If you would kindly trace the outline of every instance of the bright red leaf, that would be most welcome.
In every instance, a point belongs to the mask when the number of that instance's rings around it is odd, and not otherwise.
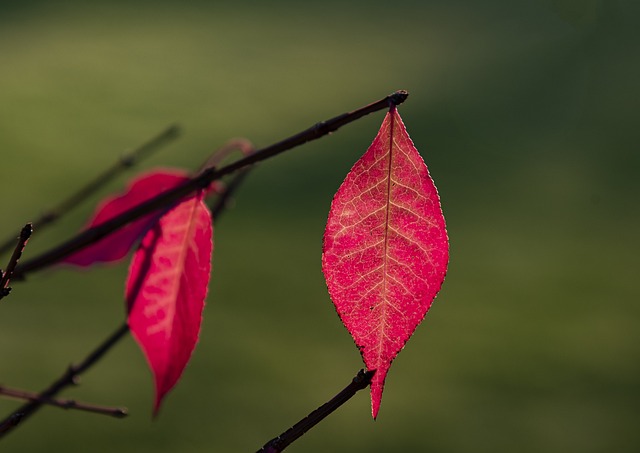
[[[351,334],[369,370],[377,370],[371,384],[372,416],[377,418],[385,379],[391,363],[424,318],[444,279],[448,262],[448,240],[438,194],[424,162],[414,146],[396,109],[392,106],[371,146],[352,168],[333,199],[324,237],[323,258],[323,269],[330,295],[343,322]]]
[[[188,174],[180,170],[157,170],[136,178],[128,187],[124,194],[107,198],[97,208],[93,218],[88,223],[86,228],[96,226],[109,220],[127,210],[152,198],[158,194],[180,184],[188,179]],[[79,266],[87,266],[99,262],[111,262],[116,261],[126,256],[133,245],[156,221],[159,214],[155,212],[147,215],[121,228],[92,245],[80,250],[64,259],[62,262]]]
[[[158,222],[147,232],[133,258],[126,285],[126,297],[129,309],[128,324],[135,339],[143,351],[153,373],[156,388],[154,414],[158,412],[163,398],[176,384],[192,354],[198,339],[211,268],[212,242],[212,224],[210,212],[203,202],[203,192],[185,200],[162,216]]]

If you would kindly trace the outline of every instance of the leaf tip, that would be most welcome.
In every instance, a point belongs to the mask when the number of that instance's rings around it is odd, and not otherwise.
[[[375,421],[378,415],[381,403],[382,395],[384,384],[384,377],[382,381],[379,381],[375,375],[371,383],[370,393],[371,395],[371,403],[372,417]]]
[[[378,414],[380,405],[380,403],[379,401],[375,402],[372,399],[372,417],[375,422],[377,419]]]
[[[155,397],[154,402],[152,413],[152,420],[154,421],[158,418],[163,399],[166,394],[161,394],[157,393]]]

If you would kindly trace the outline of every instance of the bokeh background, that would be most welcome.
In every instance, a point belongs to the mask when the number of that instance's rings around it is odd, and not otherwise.
[[[263,147],[327,118],[374,101],[399,88],[412,93],[400,111],[439,188],[451,239],[451,265],[443,288],[428,315],[390,371],[379,418],[372,422],[366,391],[291,446],[290,451],[399,452],[636,452],[640,450],[640,357],[639,212],[640,3],[634,0],[448,1],[181,2],[135,1],[2,2],[0,8],[0,184],[2,196],[1,236],[8,236],[117,160],[123,154],[177,120],[185,134],[47,231],[36,232],[25,253],[29,257],[71,236],[84,224],[98,198],[120,189],[134,173],[162,165],[196,169],[211,151],[231,137],[244,136]],[[374,138],[384,113],[376,113],[321,139],[259,165],[239,192],[234,205],[216,225],[214,269],[200,343],[182,381],[169,396],[158,419],[151,421],[152,382],[143,357],[129,336],[63,395],[95,403],[127,406],[132,414],[124,421],[47,407],[3,441],[0,450],[22,452],[252,452],[341,389],[362,365],[359,354],[334,311],[320,269],[321,241],[330,201],[346,173]],[[84,271],[58,267],[33,275],[0,304],[0,384],[40,390],[123,322],[123,287],[127,263]],[[0,398],[0,410],[8,414],[18,403]]]

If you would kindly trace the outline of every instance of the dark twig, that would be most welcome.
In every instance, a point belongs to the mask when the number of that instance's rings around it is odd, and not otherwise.
[[[221,213],[227,208],[232,197],[246,178],[253,167],[247,167],[238,171],[238,173],[227,183],[222,192],[218,196],[209,206],[212,217],[216,222],[219,218]]]
[[[279,436],[266,443],[257,453],[276,453],[284,450],[288,446],[338,408],[352,397],[359,391],[367,387],[370,383],[375,371],[368,371],[360,370],[357,375],[353,378],[352,382],[332,399],[315,410]]]
[[[99,360],[129,332],[129,327],[126,322],[115,331],[78,365],[69,367],[61,377],[39,394],[31,394],[25,398],[31,401],[24,405],[0,423],[0,437],[9,432],[18,425],[18,423],[30,416],[45,404],[54,404],[68,409],[72,408],[104,413],[118,417],[123,417],[127,415],[126,410],[115,408],[82,405],[72,400],[54,401],[53,397],[66,387],[75,384],[79,376]],[[136,294],[140,290],[142,282],[148,270],[150,260],[142,267],[148,269],[141,272],[138,282],[134,283],[132,293]],[[221,203],[216,211],[219,216],[225,205]],[[247,150],[246,146],[248,141],[240,145],[243,152]],[[0,394],[7,394],[0,386]],[[246,173],[246,170],[239,174],[236,177]],[[229,152],[223,147],[224,153]],[[130,300],[135,300],[135,294]]]
[[[127,415],[126,410],[115,408],[83,405],[72,400],[56,400],[52,398],[65,388],[76,383],[79,376],[99,360],[130,331],[127,322],[116,330],[78,365],[69,367],[61,377],[39,394],[30,394],[25,398],[31,401],[15,411],[0,423],[0,437],[9,432],[23,420],[29,417],[45,404],[54,404],[68,409],[72,408],[104,413],[118,417],[123,417]],[[235,143],[243,152],[248,151],[249,141]],[[225,203],[221,202],[215,211],[218,216],[225,207]],[[233,190],[233,186],[229,186],[219,198],[224,198],[228,189]],[[141,290],[139,284],[135,284],[133,292]],[[242,174],[246,175],[246,168],[242,173],[236,176],[232,183]],[[140,277],[141,282],[146,272],[141,272]],[[223,152],[228,153],[227,149],[223,147]],[[3,391],[0,386],[0,393],[8,393]]]
[[[6,387],[0,385],[0,395],[10,398],[31,401],[40,401],[45,404],[65,409],[73,409],[120,418],[125,418],[128,414],[126,408],[120,408],[103,406],[83,403],[70,399],[42,399],[38,394],[24,390]]]
[[[217,221],[224,210],[229,204],[231,198],[241,185],[253,167],[253,166],[241,168],[228,183],[226,183],[223,189],[213,201],[208,204],[211,211],[212,218]],[[245,156],[251,155],[255,152],[255,148],[251,142],[245,139],[232,139],[215,152],[205,165],[207,167],[216,166],[229,154],[233,151],[238,150]]]
[[[201,167],[200,172],[201,172],[208,168],[214,167],[218,167],[220,163],[234,151],[240,151],[243,156],[247,156],[255,152],[255,147],[250,141],[244,138],[236,138],[228,141],[219,148],[215,150],[207,160]]]
[[[171,125],[159,134],[129,153],[121,157],[113,166],[109,168],[86,185],[53,208],[41,215],[38,219],[33,222],[39,231],[45,226],[53,223],[63,215],[67,213],[76,207],[99,189],[105,185],[124,170],[133,166],[145,158],[149,156],[163,145],[178,137],[180,133],[180,128],[176,125]],[[0,245],[0,254],[4,253],[10,249],[13,243],[14,238],[9,238]]]
[[[11,430],[16,426],[22,421],[22,413],[15,413],[10,415],[7,419],[0,423],[0,438],[5,433]]]
[[[402,103],[408,96],[407,91],[398,91],[382,99],[359,109],[316,124],[308,129],[270,146],[261,149],[250,155],[218,169],[210,168],[182,184],[159,194],[155,197],[99,225],[86,230],[69,240],[31,260],[24,263],[16,269],[15,278],[22,278],[27,274],[48,267],[75,252],[94,243],[123,226],[141,217],[177,201],[196,190],[204,188],[214,181],[243,168],[272,157],[310,141],[314,140],[335,131],[341,127],[366,115]]]
[[[12,277],[18,262],[21,256],[25,246],[33,231],[32,224],[28,222],[22,229],[18,238],[18,242],[10,259],[5,272],[0,271],[0,299],[7,296],[11,290],[9,286]]]
[[[129,329],[126,322],[115,331],[93,351],[79,364],[69,366],[63,375],[38,395],[37,399],[31,401],[22,406],[15,411],[4,420],[0,422],[0,438],[12,431],[17,425],[16,420],[22,422],[39,410],[46,401],[50,400],[58,393],[67,387],[76,384],[80,375],[89,368],[101,358],[122,338],[128,333]]]

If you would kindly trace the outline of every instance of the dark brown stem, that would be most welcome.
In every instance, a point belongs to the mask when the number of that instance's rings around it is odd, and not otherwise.
[[[272,157],[310,141],[314,140],[335,131],[341,127],[366,115],[404,102],[408,95],[407,91],[398,91],[376,102],[351,112],[343,114],[323,122],[318,123],[308,129],[270,146],[259,150],[254,153],[219,169],[210,168],[182,184],[176,187],[161,193],[155,197],[99,225],[86,230],[64,243],[21,265],[16,269],[15,276],[22,278],[27,274],[47,267],[58,262],[73,253],[96,242],[121,227],[145,215],[176,202],[193,191],[207,187],[211,182],[240,169]]]
[[[21,256],[25,246],[33,231],[32,224],[28,223],[23,227],[19,236],[16,246],[7,266],[5,273],[0,270],[0,299],[1,299],[9,294],[11,290],[9,284],[14,273],[16,267]]]
[[[212,154],[202,166],[199,171],[201,172],[208,168],[214,167],[218,167],[220,163],[234,151],[240,151],[244,157],[255,152],[255,147],[250,141],[244,138],[236,138],[230,140],[214,151]]]
[[[41,408],[47,401],[51,399],[66,387],[73,385],[78,381],[79,376],[101,358],[119,341],[128,333],[129,329],[126,323],[117,329],[79,364],[69,366],[67,370],[53,383],[49,387],[38,394],[37,399],[31,401],[25,404],[16,410],[0,423],[0,438],[12,431],[19,423],[27,419]]]
[[[35,401],[39,401],[44,404],[54,406],[63,409],[72,409],[120,418],[124,418],[128,415],[127,410],[123,408],[110,407],[90,404],[80,402],[70,399],[41,399],[39,394],[19,389],[11,388],[0,385],[0,394],[6,397],[20,400]]]
[[[126,322],[117,329],[106,339],[78,365],[69,367],[64,374],[46,389],[34,398],[29,398],[31,401],[9,415],[4,421],[0,422],[0,438],[6,433],[11,431],[21,422],[33,414],[44,404],[50,404],[55,395],[68,386],[75,384],[79,376],[99,360],[129,332],[128,324]],[[134,283],[132,293],[129,300],[136,300],[136,295],[141,287],[142,281],[147,272],[146,270],[140,273],[138,282]],[[215,211],[218,216],[225,208],[225,203],[221,203]],[[236,176],[236,181],[241,174],[246,174],[248,168]],[[148,264],[143,264],[143,268],[149,269],[150,260]],[[116,412],[110,415],[119,416]],[[127,415],[124,411],[121,416]],[[93,406],[94,409],[98,406]]]
[[[219,194],[217,198],[209,206],[212,217],[216,222],[218,220],[221,214],[228,206],[232,197],[246,178],[253,167],[247,167],[240,170],[226,185],[223,192]]]
[[[226,209],[233,195],[237,190],[248,175],[253,166],[249,166],[243,168],[237,172],[229,182],[225,185],[224,189],[209,205],[211,212],[212,218],[217,221],[222,212]],[[255,148],[251,142],[245,139],[233,139],[228,142],[219,149],[207,162],[208,166],[216,166],[229,154],[234,150],[238,150],[245,156],[251,155],[255,152]]]
[[[149,156],[163,145],[176,138],[180,135],[180,128],[176,125],[171,125],[156,136],[129,153],[121,157],[116,163],[79,190],[61,202],[56,206],[43,214],[36,220],[33,223],[39,231],[44,227],[53,223],[63,215],[69,212],[110,181],[124,170],[133,166],[145,158]],[[10,249],[13,244],[14,238],[9,238],[0,245],[0,254],[4,253]]]
[[[346,387],[332,399],[315,410],[279,436],[266,443],[257,453],[275,453],[280,452],[333,412],[352,397],[359,391],[367,387],[370,383],[375,371],[368,371],[360,370],[347,387]]]
[[[238,171],[229,182],[225,184],[223,188],[212,201],[208,203],[211,213],[213,219],[217,221],[220,215],[228,205],[232,197],[244,180],[252,167],[245,167]],[[223,146],[216,150],[203,166],[200,171],[202,171],[207,168],[216,167],[230,154],[234,151],[240,151],[243,156],[247,156],[255,152],[255,148],[249,140],[242,138],[237,138],[228,141]]]

